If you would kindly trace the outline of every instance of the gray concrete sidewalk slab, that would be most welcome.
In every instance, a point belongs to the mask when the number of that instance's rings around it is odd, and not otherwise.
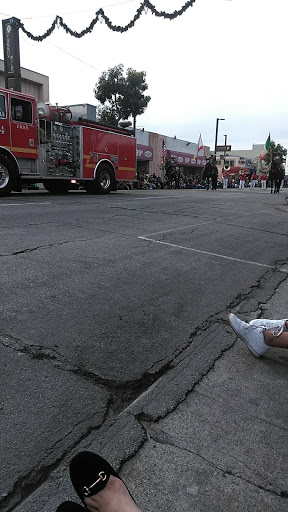
[[[174,510],[183,512],[187,510],[195,512],[236,511],[282,512],[288,510],[288,490],[287,471],[288,449],[287,437],[288,411],[284,405],[288,381],[287,365],[275,363],[272,349],[267,358],[255,359],[243,344],[239,341],[215,363],[215,367],[209,372],[175,411],[156,423],[146,425],[149,440],[133,459],[125,464],[121,475],[140,502],[145,512]]]
[[[121,476],[128,486],[136,502],[143,512],[287,512],[287,501],[278,496],[258,488],[252,483],[247,482],[236,476],[225,472],[200,456],[192,453],[188,450],[158,443],[153,440],[149,440],[136,457],[126,464],[121,472]]]
[[[256,359],[242,342],[237,340],[232,350],[225,353],[224,357],[216,363],[214,367],[200,384],[195,387],[194,391],[218,403],[220,408],[222,404],[236,411],[240,411],[252,417],[260,419],[288,431],[287,393],[288,387],[288,354],[286,349],[271,349],[263,357]]]

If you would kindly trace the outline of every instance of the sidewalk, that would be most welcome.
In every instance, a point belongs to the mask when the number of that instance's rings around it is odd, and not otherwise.
[[[288,413],[287,407],[288,365],[287,351],[275,351],[259,361],[250,356],[242,342],[238,342],[222,358],[180,406],[166,418],[153,425],[147,425],[148,439],[144,446],[131,461],[127,462],[120,474],[144,511],[215,512],[223,511],[280,512],[288,511],[288,456],[287,435]]]
[[[176,362],[170,373],[170,380],[166,375],[131,405],[115,420],[77,446],[74,453],[84,449],[95,451],[106,457],[116,468],[124,459],[120,474],[143,512],[236,512],[283,512],[288,510],[288,445],[287,441],[288,419],[287,397],[288,383],[288,351],[280,349],[271,349],[262,359],[255,358],[224,322],[220,322],[198,335],[189,349]],[[68,465],[71,455],[67,453],[67,457],[42,486],[15,510],[19,512],[54,512],[59,504],[66,499],[78,501],[68,477]],[[287,308],[288,278],[279,285],[273,297],[263,308],[262,316],[269,318],[285,318],[288,314]],[[172,410],[176,395],[182,400],[188,374],[195,370],[194,381],[200,383],[190,386],[192,390],[176,409]],[[217,339],[218,358],[212,368],[210,358],[217,359],[214,340]],[[251,320],[240,309],[239,316]],[[201,346],[201,361],[197,354]],[[166,413],[170,406],[172,412]]]

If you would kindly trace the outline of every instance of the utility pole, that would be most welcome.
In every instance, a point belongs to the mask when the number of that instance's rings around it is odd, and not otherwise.
[[[21,80],[20,57],[19,32],[20,20],[14,17],[2,21],[3,44],[4,54],[5,88],[21,92]]]
[[[215,156],[216,158],[217,148],[218,132],[218,127],[219,121],[226,120],[222,118],[217,118],[216,121],[216,126],[215,141]]]
[[[225,147],[224,154],[223,167],[224,169],[225,163],[226,152],[227,140],[227,135],[224,135],[224,143]]]

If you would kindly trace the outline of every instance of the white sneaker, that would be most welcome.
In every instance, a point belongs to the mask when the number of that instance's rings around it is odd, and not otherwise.
[[[275,320],[274,320],[259,318],[260,319],[255,319],[249,322],[250,325],[254,325],[258,327],[262,327],[265,330],[278,331],[282,332],[287,330],[286,325],[287,319]]]
[[[264,340],[263,331],[263,327],[258,327],[257,325],[249,324],[241,320],[237,317],[233,313],[228,314],[228,319],[229,323],[235,332],[242,340],[255,357],[259,357],[263,354],[271,348],[265,344]]]

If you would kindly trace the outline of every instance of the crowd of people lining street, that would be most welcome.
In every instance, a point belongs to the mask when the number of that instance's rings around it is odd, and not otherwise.
[[[163,179],[155,174],[150,175],[146,174],[145,176],[138,176],[133,185],[123,184],[119,188],[125,189],[129,189],[133,188],[145,190],[166,189],[207,189],[207,181],[201,178],[198,174],[191,176],[182,176],[180,173],[179,177],[174,177],[169,179],[166,174]],[[218,177],[217,182],[217,189],[232,189],[237,188],[242,189],[246,188],[250,189],[259,188],[265,190],[270,187],[270,183],[268,177],[264,172],[259,175],[255,173],[248,175],[240,171],[239,175],[231,175],[227,172],[223,171],[222,176],[222,182]],[[282,188],[288,185],[283,181],[280,187]]]

